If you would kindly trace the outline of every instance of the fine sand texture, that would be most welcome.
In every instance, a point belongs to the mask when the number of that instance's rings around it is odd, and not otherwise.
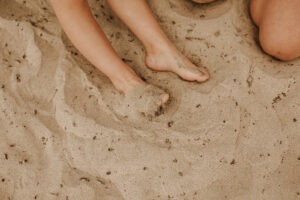
[[[145,66],[145,50],[138,40],[112,12],[104,0],[89,0],[90,5],[97,20],[120,56],[146,81],[170,93],[168,105],[153,116],[137,116],[133,110],[126,110],[123,105],[140,106],[144,103],[132,96],[125,98],[114,89],[110,81],[79,53],[65,36],[48,2],[43,0],[0,0],[0,200],[207,200],[300,200],[300,60],[281,62],[263,53],[257,42],[257,30],[249,16],[249,2],[245,0],[221,0],[207,5],[193,3],[187,0],[148,0],[150,5],[163,29],[174,44],[195,63],[205,67],[210,71],[211,79],[204,84],[185,82],[172,73],[152,71]]]

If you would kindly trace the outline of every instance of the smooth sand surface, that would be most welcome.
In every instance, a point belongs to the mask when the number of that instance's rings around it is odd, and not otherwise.
[[[136,38],[115,16],[103,0],[90,0],[90,4],[97,19],[120,56],[141,76],[148,82],[169,92],[171,101],[160,115],[149,118],[137,117],[133,119],[120,114],[118,109],[122,102],[120,95],[105,76],[86,61],[67,39],[62,31],[52,10],[46,0],[0,0],[0,196],[1,200],[59,199],[64,200],[222,200],[300,200],[300,59],[290,62],[280,62],[264,54],[257,44],[257,30],[249,18],[248,0],[223,0],[207,5],[198,5],[185,0],[148,0],[165,32],[178,48],[194,62],[208,68],[211,74],[211,80],[203,84],[185,82],[172,73],[160,73],[149,70],[144,64],[145,50]]]

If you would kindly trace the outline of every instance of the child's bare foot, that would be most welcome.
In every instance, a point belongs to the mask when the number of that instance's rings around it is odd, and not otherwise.
[[[174,47],[168,47],[167,50],[152,50],[148,51],[148,54],[146,58],[146,63],[148,67],[154,70],[159,71],[168,71],[173,72],[180,76],[182,78],[188,81],[192,81],[203,82],[209,79],[209,75],[207,71],[203,68],[201,68],[196,66],[186,57]]]
[[[145,116],[153,116],[157,114],[162,106],[169,100],[169,94],[159,88],[152,85],[147,84],[136,75],[133,71],[129,70],[119,78],[115,77],[111,79],[114,85],[120,92],[124,93],[124,99],[122,103],[123,107],[122,112],[128,115],[136,115],[137,113],[141,114]]]
[[[159,114],[161,109],[160,108],[168,101],[169,97],[169,96],[166,92],[159,88],[152,85],[148,85],[140,84],[134,87],[126,93],[125,92],[124,106],[125,106],[134,114],[142,114],[142,115],[147,117],[151,117],[155,116]]]

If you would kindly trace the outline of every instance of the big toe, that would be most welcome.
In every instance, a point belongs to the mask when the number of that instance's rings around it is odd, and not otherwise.
[[[184,79],[190,81],[204,82],[208,80],[209,78],[209,73],[205,71],[195,67],[191,67],[193,68],[186,68],[182,70],[179,71],[178,74],[179,75]]]
[[[166,102],[167,104],[167,102],[169,99],[169,94],[165,93],[166,94],[162,94],[160,99],[157,105],[160,106],[164,105]]]
[[[200,82],[204,82],[208,80],[209,78],[209,73],[201,71],[199,71],[197,81]]]
[[[143,115],[150,116],[154,116],[162,109],[160,109],[169,99],[169,94],[168,94],[163,90],[159,88],[152,85],[138,85],[131,90],[126,94],[125,105],[128,105],[132,110],[134,112],[136,111],[143,114]]]

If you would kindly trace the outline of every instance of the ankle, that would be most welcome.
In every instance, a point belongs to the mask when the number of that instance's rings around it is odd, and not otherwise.
[[[157,42],[153,44],[147,45],[146,47],[147,55],[151,56],[152,55],[156,55],[161,54],[163,55],[168,54],[175,51],[176,49],[173,44],[167,41],[168,42],[163,41],[165,42]]]
[[[125,93],[134,87],[139,84],[143,84],[145,85],[147,84],[136,75],[133,75],[129,74],[131,75],[126,75],[110,77],[110,79],[117,90],[123,93]]]
[[[147,53],[146,60],[145,59],[146,64],[150,69],[158,71],[169,71],[173,68],[170,66],[178,64],[176,62],[175,56],[180,53],[175,47],[174,45],[170,44],[164,45],[157,45],[147,49]]]

